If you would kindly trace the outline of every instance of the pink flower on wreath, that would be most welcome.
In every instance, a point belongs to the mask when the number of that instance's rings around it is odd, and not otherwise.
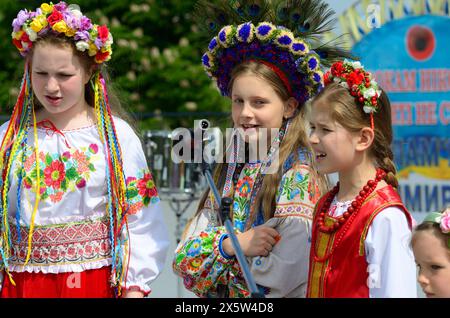
[[[48,167],[44,169],[44,173],[45,181],[46,185],[58,189],[61,187],[61,182],[64,180],[65,176],[65,167],[63,163],[57,160],[54,160]]]
[[[139,181],[137,186],[138,188],[139,196],[140,194],[143,198],[148,197],[153,197],[157,195],[157,191],[155,185],[155,184],[150,173],[146,173],[143,178]]]
[[[450,233],[450,209],[447,209],[443,214],[440,221],[440,227],[443,233]]]

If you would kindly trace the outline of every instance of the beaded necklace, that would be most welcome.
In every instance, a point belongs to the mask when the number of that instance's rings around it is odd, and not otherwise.
[[[351,203],[346,212],[341,216],[330,226],[325,225],[325,216],[327,215],[332,202],[339,190],[339,183],[330,191],[318,215],[315,225],[318,231],[327,234],[331,234],[336,232],[343,227],[337,240],[330,252],[326,254],[321,258],[316,255],[315,240],[312,243],[314,260],[317,262],[322,262],[328,259],[342,240],[362,206],[367,197],[376,189],[378,183],[386,177],[386,172],[381,169],[377,169],[375,180],[369,180],[353,201]]]

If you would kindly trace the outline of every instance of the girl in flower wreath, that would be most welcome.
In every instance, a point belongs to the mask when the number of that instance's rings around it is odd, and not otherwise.
[[[261,291],[268,297],[305,297],[307,282],[310,229],[313,207],[326,185],[324,178],[315,173],[304,123],[303,104],[322,87],[321,63],[327,62],[318,56],[337,57],[346,52],[322,46],[322,50],[314,51],[307,41],[310,35],[320,33],[331,14],[326,4],[313,0],[314,6],[305,6],[312,1],[277,2],[267,1],[224,1],[212,3],[200,1],[197,5],[199,17],[207,16],[204,29],[214,35],[203,58],[203,64],[210,77],[215,80],[222,94],[230,98],[232,119],[234,125],[231,144],[226,146],[227,160],[217,164],[215,171],[215,183],[222,196],[233,198],[231,216],[238,240],[249,263],[251,273]],[[177,248],[173,264],[174,271],[183,278],[185,287],[201,297],[249,297],[250,293],[229,238],[217,217],[218,209],[208,189],[201,200],[196,214],[186,229],[183,239]],[[265,142],[270,146],[262,156],[253,159],[245,154],[245,149]],[[307,18],[316,23],[305,28]],[[270,134],[270,129],[275,129],[276,133]]]
[[[339,182],[333,189],[321,198],[316,206],[313,223],[308,288],[308,297],[416,297],[415,272],[414,262],[410,246],[412,218],[404,206],[396,190],[398,186],[391,148],[392,132],[390,103],[386,95],[359,62],[346,61],[333,64],[330,71],[325,74],[325,89],[312,100],[309,117],[311,131],[309,139],[315,154],[318,170],[323,173],[338,172]]]
[[[115,114],[120,110],[113,107],[115,100],[108,95],[105,74],[105,64],[111,57],[113,39],[107,27],[94,24],[81,13],[78,6],[60,2],[56,5],[44,3],[34,11],[21,10],[13,23],[13,42],[25,59],[25,70],[19,95],[10,120],[0,127],[1,214],[0,243],[2,280],[0,297],[142,297],[150,292],[149,284],[158,276],[163,266],[168,245],[168,240],[158,196],[138,137],[127,123]]]
[[[432,212],[427,215],[420,225],[415,228],[412,240],[412,246],[414,253],[416,263],[419,269],[418,280],[427,298],[450,298],[450,207],[447,208],[441,212]]]

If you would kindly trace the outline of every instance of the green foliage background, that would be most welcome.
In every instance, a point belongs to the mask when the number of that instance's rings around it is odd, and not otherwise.
[[[82,12],[98,25],[107,24],[114,38],[112,59],[109,63],[109,70],[114,84],[125,107],[139,118],[138,127],[142,129],[172,129],[176,127],[193,127],[193,119],[215,118],[219,124],[227,117],[223,112],[229,112],[229,100],[222,97],[211,81],[204,72],[201,63],[201,57],[208,44],[205,40],[200,38],[191,20],[191,14],[195,0],[190,0],[66,0],[68,4],[78,4]],[[12,22],[20,9],[35,10],[43,1],[27,0],[1,0],[0,14],[0,61],[0,115],[9,115],[15,102],[23,72],[23,60],[11,41]]]

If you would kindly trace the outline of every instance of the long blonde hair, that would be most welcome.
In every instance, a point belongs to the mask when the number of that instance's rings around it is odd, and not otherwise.
[[[366,127],[371,127],[370,117],[350,94],[348,90],[335,82],[327,86],[312,101],[312,108],[317,102],[322,102],[326,104],[331,114],[331,118],[348,130],[352,132],[357,132]],[[377,112],[373,114],[374,124],[374,140],[369,150],[369,155],[375,159],[375,165],[385,170],[387,173],[385,181],[396,189],[398,188],[398,182],[395,176],[396,172],[391,145],[393,137],[393,133],[391,119],[391,109],[389,99],[383,90],[379,100]]]
[[[291,121],[289,128],[280,145],[279,154],[279,165],[277,173],[269,174],[264,174],[262,186],[256,198],[256,207],[263,207],[264,220],[267,220],[274,216],[276,201],[276,196],[283,173],[282,168],[284,163],[293,152],[298,161],[296,149],[304,148],[311,153],[311,149],[309,145],[305,128],[305,122],[303,105],[299,105],[297,110]],[[261,63],[254,61],[242,63],[233,69],[229,86],[230,92],[236,78],[241,75],[254,75],[264,80],[271,85],[277,94],[283,101],[287,101],[291,96],[288,92],[284,84],[277,74],[269,67]],[[214,172],[214,181],[220,191],[223,190],[228,163],[218,163]],[[314,167],[314,162],[310,155],[308,164],[311,168],[312,177],[317,180],[321,194],[326,191],[328,185],[325,176],[319,174]],[[202,195],[196,215],[200,213],[204,206],[210,190],[208,190]],[[251,219],[247,224],[248,226],[254,222]],[[232,189],[231,193],[235,192]],[[215,203],[211,202],[212,206]]]

